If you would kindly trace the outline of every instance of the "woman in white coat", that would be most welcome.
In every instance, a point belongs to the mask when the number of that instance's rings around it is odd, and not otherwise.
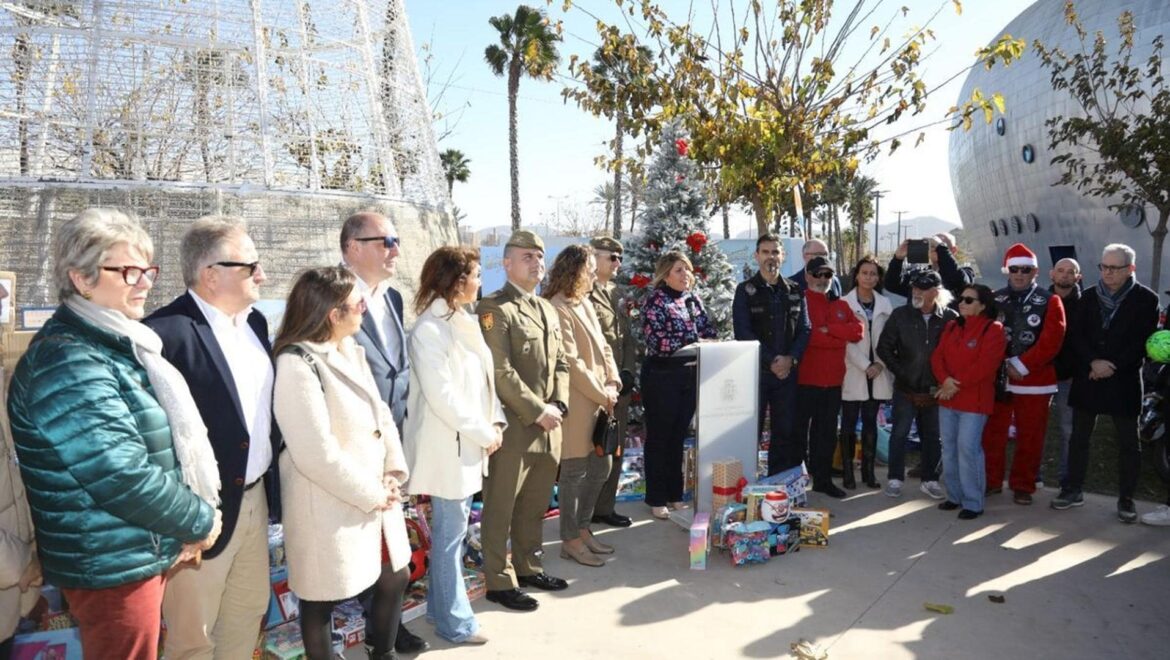
[[[857,488],[853,473],[853,460],[857,438],[856,428],[859,415],[862,423],[861,443],[862,447],[861,479],[869,488],[880,488],[874,473],[877,433],[877,415],[881,404],[892,397],[892,376],[875,352],[879,337],[893,309],[891,303],[881,292],[884,270],[872,255],[866,255],[860,259],[851,271],[852,288],[843,298],[855,315],[865,325],[862,341],[848,344],[846,350],[846,372],[842,389],[842,424],[840,436],[844,487],[848,489]]]
[[[488,465],[486,458],[500,447],[506,420],[495,390],[493,359],[475,317],[464,307],[475,300],[481,281],[478,251],[468,248],[447,246],[434,251],[423,264],[415,305],[418,318],[408,342],[411,378],[407,410],[411,411],[404,424],[404,447],[411,474],[407,487],[411,493],[430,495],[432,507],[428,617],[434,620],[437,635],[456,644],[483,644],[488,640],[480,631],[463,584],[463,544],[467,531],[472,496],[480,490]]]
[[[408,472],[391,412],[379,394],[361,348],[352,338],[360,326],[365,306],[352,272],[336,266],[303,271],[293,286],[274,348],[277,355],[273,414],[283,433],[285,449],[280,456],[284,535],[290,589],[299,597],[302,633],[307,658],[314,660],[331,659],[331,614],[336,603],[373,591],[373,604],[366,632],[371,659],[386,660],[393,657],[411,551],[402,510],[400,485],[406,481]]]

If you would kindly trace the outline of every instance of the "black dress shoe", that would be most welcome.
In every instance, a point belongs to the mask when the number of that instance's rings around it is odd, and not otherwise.
[[[960,508],[960,504],[954,502],[949,500],[945,500],[938,505],[938,509],[945,511],[951,511]]]
[[[510,589],[506,590],[488,590],[485,596],[488,601],[497,603],[506,608],[518,611],[532,611],[537,609],[539,605],[538,601],[517,589]]]
[[[395,643],[395,650],[399,653],[421,653],[429,648],[429,643],[425,640],[409,631],[404,625],[400,623]]]
[[[828,495],[835,498],[843,498],[848,494],[831,482],[825,484],[815,485],[813,489],[814,491]]]
[[[631,526],[632,520],[630,517],[614,512],[604,516],[594,515],[591,519],[592,523],[609,525],[609,526],[622,528]]]
[[[563,579],[551,576],[546,573],[539,573],[539,574],[528,576],[517,576],[517,582],[522,586],[530,587],[548,591],[558,591],[567,589],[568,583]]]
[[[978,511],[978,512],[966,509],[962,509],[958,514],[957,518],[961,520],[972,520],[982,515],[984,511]]]

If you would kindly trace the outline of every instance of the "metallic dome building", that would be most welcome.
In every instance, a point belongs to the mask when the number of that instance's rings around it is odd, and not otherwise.
[[[1108,208],[1115,201],[1083,196],[1074,186],[1053,186],[1063,171],[1049,162],[1058,152],[1050,151],[1045,119],[1079,114],[1079,108],[1066,91],[1053,91],[1048,73],[1031,47],[1035,40],[1070,51],[1081,48],[1074,29],[1064,21],[1064,0],[1039,0],[1004,27],[1002,32],[1028,41],[1026,57],[1009,67],[974,68],[967,78],[959,98],[968,99],[975,87],[987,94],[998,92],[1005,96],[1008,112],[988,125],[979,117],[970,131],[954,130],[949,141],[950,176],[957,206],[964,226],[964,249],[974,254],[984,281],[995,284],[1004,281],[999,274],[1005,248],[1018,241],[1027,244],[1040,256],[1043,283],[1047,284],[1047,271],[1056,259],[1074,255],[1082,264],[1086,285],[1097,283],[1096,267],[1103,246],[1118,241],[1135,247],[1139,281],[1149,281],[1152,240],[1146,223],[1157,221],[1153,208],[1120,212]],[[1170,3],[1165,0],[1079,0],[1075,6],[1090,38],[1100,30],[1111,43],[1118,40],[1117,19],[1123,11],[1133,12],[1136,28],[1133,63],[1143,63],[1150,56],[1153,37],[1170,32]],[[1163,286],[1170,281],[1170,249],[1162,259]]]
[[[431,247],[457,239],[403,0],[215,0],[25,0],[0,4],[0,146],[0,268],[17,271],[18,304],[50,304],[49,248],[56,225],[89,205],[119,206],[137,212],[152,234],[163,273],[150,302],[158,306],[183,289],[178,264],[178,239],[193,219],[212,212],[239,215],[247,220],[270,279],[264,296],[282,299],[295,272],[309,266],[337,263],[340,220],[357,209],[377,208],[393,218],[404,243],[399,283],[412,290],[412,278]]]

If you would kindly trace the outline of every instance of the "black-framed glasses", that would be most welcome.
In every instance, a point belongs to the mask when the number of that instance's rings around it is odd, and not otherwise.
[[[1124,271],[1128,269],[1130,265],[1121,265],[1119,266],[1103,264],[1098,264],[1098,268],[1101,272],[1116,273]]]
[[[958,299],[963,303],[968,304],[974,304],[980,300],[976,297],[966,296],[962,296]]]
[[[375,237],[368,237],[356,238],[353,240],[360,242],[367,242],[380,241],[386,249],[393,249],[401,244],[398,236],[377,236]]]
[[[122,278],[125,283],[130,286],[136,286],[144,276],[148,282],[153,283],[156,279],[160,271],[160,266],[153,265],[145,268],[136,266],[109,267],[103,266],[99,268],[104,271],[117,272],[121,273]]]
[[[242,262],[226,261],[216,262],[208,266],[208,268],[215,266],[229,267],[244,268],[248,269],[248,273],[249,277],[254,276],[256,270],[261,267],[261,262],[259,260],[251,262]]]
[[[611,262],[618,263],[622,262],[623,258],[622,255],[616,254],[612,254],[608,257]]]
[[[1031,266],[1009,266],[1008,270],[1010,274],[1029,274],[1033,273],[1036,269]]]
[[[834,273],[831,271],[821,271],[822,272],[812,274],[812,278],[825,280],[833,278]]]

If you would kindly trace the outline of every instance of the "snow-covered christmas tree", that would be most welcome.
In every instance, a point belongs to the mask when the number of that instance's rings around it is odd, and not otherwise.
[[[675,123],[663,129],[660,143],[648,172],[640,234],[628,238],[625,247],[626,262],[622,270],[622,276],[627,286],[627,304],[634,317],[649,291],[656,261],[663,253],[675,249],[683,251],[694,265],[696,280],[695,290],[722,338],[730,338],[732,331],[731,307],[736,284],[726,255],[708,241],[709,234],[707,214],[708,204],[704,184],[695,174],[695,166],[688,156],[688,139]]]

